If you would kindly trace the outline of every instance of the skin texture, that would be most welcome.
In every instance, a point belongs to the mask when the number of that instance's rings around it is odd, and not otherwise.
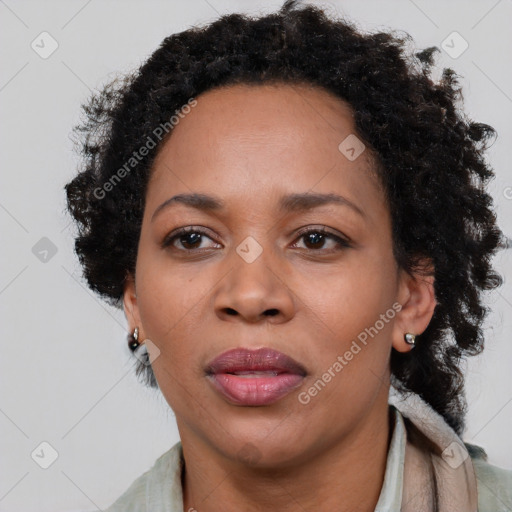
[[[151,340],[160,352],[152,364],[160,388],[176,417],[185,456],[184,511],[192,507],[202,512],[221,510],[319,510],[374,511],[382,485],[390,436],[387,400],[389,385],[389,359],[392,348],[404,352],[411,350],[403,338],[405,332],[420,334],[427,328],[435,307],[432,278],[417,279],[398,268],[392,252],[391,217],[382,192],[371,170],[369,149],[352,162],[337,149],[341,141],[356,132],[349,106],[319,87],[280,85],[238,85],[211,90],[197,97],[198,105],[176,126],[157,157],[148,187],[134,279],[127,280],[123,302],[130,328],[139,327],[141,340]],[[304,366],[308,373],[300,387],[274,404],[258,407],[235,406],[218,394],[207,380],[204,369],[213,358],[234,347],[253,348],[270,347],[289,355]],[[396,301],[403,307],[308,404],[299,403],[298,394],[313,385],[351,345],[358,335],[389,311]],[[332,193],[345,197],[363,211],[363,217],[347,206],[333,204],[285,214],[277,209],[281,195],[305,192]],[[223,211],[205,212],[175,202],[152,217],[158,206],[174,195],[194,192],[215,196],[226,203]],[[168,248],[160,246],[168,234],[184,226],[200,226],[209,233],[200,239],[178,238]],[[264,250],[253,263],[245,262],[235,250],[250,235]],[[325,229],[349,242],[349,247],[338,246],[334,239],[316,241],[297,232],[304,227]]]

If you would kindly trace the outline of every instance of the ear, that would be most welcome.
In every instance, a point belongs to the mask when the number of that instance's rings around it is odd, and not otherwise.
[[[144,339],[142,329],[136,295],[135,282],[133,276],[128,276],[125,282],[123,297],[123,304],[124,310],[128,323],[129,332],[133,332],[136,326],[139,328],[139,339]]]
[[[437,303],[435,298],[434,281],[432,266],[430,266],[430,275],[426,276],[418,273],[412,275],[401,269],[399,275],[399,285],[398,302],[402,307],[396,316],[396,320],[393,327],[392,342],[393,348],[400,352],[409,352],[413,347],[406,343],[404,337],[405,333],[411,333],[416,335],[420,335],[425,331],[429,324],[433,315],[435,307]]]

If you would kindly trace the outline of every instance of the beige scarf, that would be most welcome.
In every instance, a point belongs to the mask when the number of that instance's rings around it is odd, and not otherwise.
[[[404,416],[407,428],[407,440],[405,452],[403,490],[401,512],[477,512],[477,486],[475,472],[468,451],[459,437],[440,415],[418,396],[414,394],[405,397],[392,388],[390,395],[390,401]]]

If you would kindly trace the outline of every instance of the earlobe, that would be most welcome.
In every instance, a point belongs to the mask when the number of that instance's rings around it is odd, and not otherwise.
[[[403,301],[401,310],[397,313],[395,323],[393,329],[393,336],[392,345],[394,349],[400,352],[408,352],[421,342],[421,335],[427,328],[432,318],[436,304],[434,285],[434,276],[430,275],[426,276],[417,274],[413,276],[403,272],[400,283],[400,297]]]

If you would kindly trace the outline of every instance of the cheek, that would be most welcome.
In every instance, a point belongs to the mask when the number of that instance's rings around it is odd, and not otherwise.
[[[152,361],[153,371],[163,395],[170,407],[184,415],[190,405],[191,389],[196,399],[201,391],[198,387],[198,377],[202,377],[202,369],[197,357],[198,351],[197,341],[205,338],[204,316],[201,312],[202,300],[206,292],[196,282],[189,282],[188,278],[162,277],[163,273],[158,271],[155,265],[139,273],[141,285],[137,292],[137,296],[140,315],[145,334],[159,349],[158,357]]]
[[[347,416],[360,414],[371,406],[377,395],[388,380],[392,328],[396,311],[392,308],[393,298],[389,299],[375,292],[374,286],[370,292],[349,280],[334,286],[322,288],[322,292],[312,297],[306,308],[311,318],[306,322],[315,325],[312,347],[309,351],[312,374],[303,391],[309,396],[316,396],[318,389],[317,411],[316,416],[328,415],[330,422],[335,418],[340,425],[347,421]],[[342,404],[343,407],[330,407],[334,404]]]
[[[205,308],[209,308],[209,295],[213,284],[205,273],[199,274],[171,267],[167,261],[159,262],[157,257],[150,262],[140,257],[137,268],[137,298],[141,321],[146,337],[152,340],[159,348],[161,357],[160,365],[164,364],[165,368],[179,374],[186,380],[199,371],[198,346],[207,343],[208,330],[206,325]]]
[[[200,280],[192,278],[195,274],[173,264],[165,251],[153,247],[154,243],[147,234],[142,237],[138,255],[136,271],[137,299],[141,320],[148,337],[154,336],[156,340],[161,339],[163,334],[172,331],[178,324],[179,320],[201,300]]]
[[[354,254],[352,258],[334,271],[314,277],[314,287],[309,276],[305,277],[303,282],[296,285],[305,291],[304,299],[311,311],[317,314],[326,320],[327,324],[334,332],[343,333],[349,325],[362,325],[373,324],[380,314],[385,312],[392,305],[396,291],[394,269],[392,263],[386,262],[382,255],[377,259]]]
[[[339,355],[343,355],[350,350],[354,353],[350,360],[350,367],[370,366],[376,371],[382,372],[386,366],[391,344],[391,332],[395,312],[392,307],[395,297],[392,259],[389,264],[381,258],[378,265],[372,258],[355,258],[351,265],[347,265],[327,277],[322,278],[314,288],[309,285],[309,291],[304,297],[305,310],[310,317],[309,322],[315,325],[315,334],[314,341],[316,357],[319,368],[329,368]]]

